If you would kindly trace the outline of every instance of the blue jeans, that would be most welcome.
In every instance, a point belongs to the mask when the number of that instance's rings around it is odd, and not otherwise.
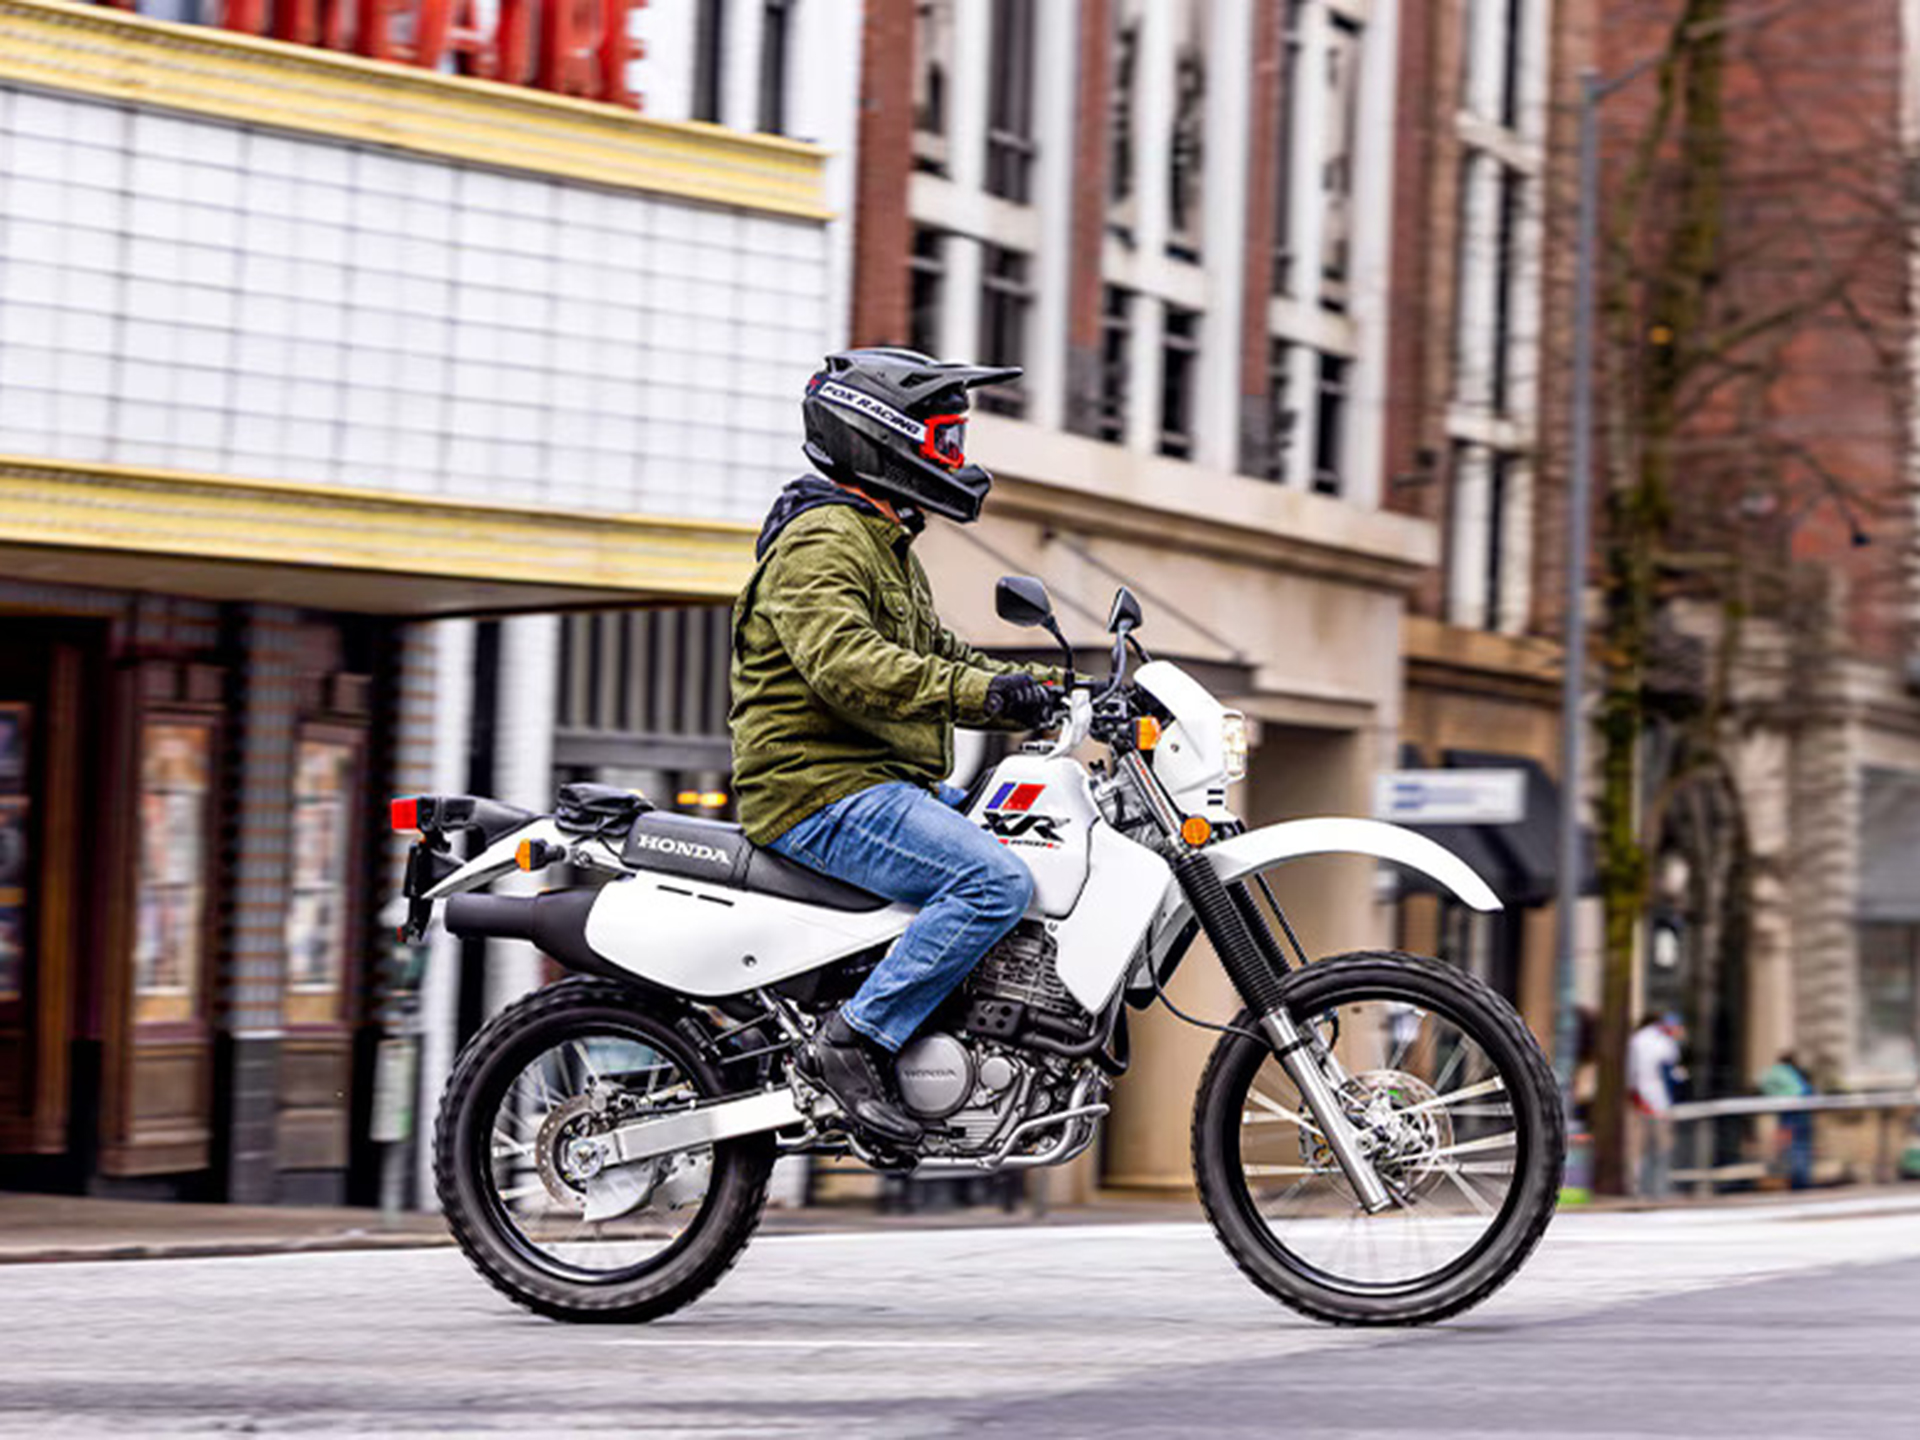
[[[946,786],[941,798],[905,782],[888,782],[853,794],[804,819],[771,843],[770,850],[892,901],[921,906],[920,912],[841,1013],[850,1026],[890,1051],[897,1051],[1028,908],[1033,894],[1032,874],[1020,860],[956,810],[962,792]]]

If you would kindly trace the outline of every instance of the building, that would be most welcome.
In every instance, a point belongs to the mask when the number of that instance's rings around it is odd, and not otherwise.
[[[1464,855],[1508,903],[1499,914],[1479,915],[1437,896],[1409,895],[1401,907],[1400,940],[1409,949],[1446,956],[1470,968],[1517,1005],[1544,1042],[1554,1036],[1556,844],[1560,810],[1560,558],[1564,385],[1568,272],[1550,270],[1549,224],[1565,233],[1565,147],[1555,148],[1554,117],[1578,68],[1564,6],[1545,0],[1475,0],[1460,6],[1404,6],[1396,196],[1401,215],[1419,218],[1396,228],[1386,504],[1431,520],[1442,533],[1441,561],[1416,591],[1405,622],[1406,694],[1401,757],[1409,767],[1508,767],[1526,772],[1527,815],[1514,826],[1442,826],[1434,835]],[[1597,999],[1598,981],[1588,954],[1582,992]]]
[[[555,731],[565,608],[724,604],[748,569],[752,524],[798,449],[794,381],[844,338],[857,16],[839,4],[653,4],[629,17],[643,60],[583,70],[605,47],[578,34],[538,63],[457,31],[437,57],[403,53],[324,6],[321,30],[262,41],[261,7],[227,7],[227,28],[194,25],[191,3],[118,8],[6,0],[0,9],[0,650],[0,1183],[251,1200],[370,1198],[379,1170],[370,1140],[375,1042],[403,1022],[382,1006],[401,988],[379,914],[395,883],[395,842],[378,828],[388,793],[478,787],[544,805],[569,736]],[[530,953],[462,958],[442,945],[427,967],[425,1093],[435,1094],[457,1027],[539,977]],[[685,99],[634,113],[652,85]]]
[[[1399,6],[1335,0],[1077,0],[877,0],[866,7],[852,324],[855,341],[900,343],[1027,369],[1018,391],[983,395],[969,447],[997,476],[994,497],[977,527],[935,527],[919,542],[949,620],[974,643],[1017,654],[1034,642],[993,619],[990,592],[999,574],[1034,573],[1048,580],[1069,636],[1098,670],[1108,601],[1122,580],[1143,600],[1153,651],[1180,660],[1260,723],[1252,774],[1238,801],[1254,824],[1314,813],[1366,813],[1375,772],[1394,764],[1401,720],[1400,637],[1407,597],[1438,557],[1436,528],[1385,503]],[[1190,1100],[1212,1039],[1157,1010],[1135,1020],[1133,1071],[1118,1086],[1102,1155],[1082,1165],[1079,1182],[1176,1191],[1192,1184],[1187,1151]],[[1280,871],[1281,894],[1310,949],[1321,954],[1386,942],[1392,925],[1365,861],[1330,859]],[[1238,1001],[1204,948],[1179,973],[1175,997],[1201,1015],[1225,1019]]]
[[[1669,555],[1723,555],[1745,592],[1672,564],[1650,680],[1655,715],[1646,740],[1648,795],[1683,795],[1648,838],[1653,879],[1633,1004],[1683,1013],[1699,1093],[1742,1093],[1789,1047],[1832,1089],[1902,1085],[1916,1077],[1916,911],[1907,885],[1920,832],[1914,632],[1911,237],[1899,203],[1899,167],[1914,145],[1908,11],[1864,0],[1820,13],[1728,6],[1720,97],[1728,169],[1715,220],[1724,235],[1707,324],[1778,313],[1778,345],[1743,362],[1681,426]],[[1402,8],[1402,95],[1396,201],[1405,217],[1395,258],[1387,504],[1428,518],[1443,531],[1441,566],[1416,590],[1406,625],[1405,758],[1431,765],[1521,764],[1533,794],[1558,815],[1558,640],[1562,632],[1577,102],[1581,68],[1624,81],[1602,107],[1602,215],[1613,224],[1657,106],[1656,62],[1673,39],[1677,4],[1491,3]],[[1551,837],[1515,832],[1446,835],[1522,908],[1476,923],[1424,897],[1402,906],[1405,942],[1464,960],[1513,996],[1542,1038],[1552,1036],[1554,971]],[[1602,412],[1667,340],[1650,324],[1643,353],[1603,327],[1597,355]],[[1635,217],[1637,254],[1657,256],[1685,157],[1658,173]],[[1599,1006],[1597,902],[1578,917],[1581,1003]],[[1709,755],[1688,726],[1718,684],[1732,722]],[[1596,484],[1618,471],[1617,429],[1597,434]],[[1713,679],[1728,634],[1734,633],[1726,679]],[[1723,899],[1743,889],[1751,911],[1729,912]],[[1730,598],[1744,618],[1732,633],[1723,619]]]

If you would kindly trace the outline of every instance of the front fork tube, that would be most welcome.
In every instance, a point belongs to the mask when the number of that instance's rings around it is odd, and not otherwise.
[[[1381,1213],[1392,1205],[1392,1199],[1374,1166],[1361,1150],[1359,1138],[1319,1059],[1319,1048],[1282,1007],[1262,1015],[1259,1024],[1320,1129],[1333,1155],[1355,1191],[1362,1207],[1369,1214]]]
[[[1236,988],[1259,1019],[1259,1027],[1294,1084],[1366,1213],[1378,1213],[1392,1206],[1393,1198],[1361,1146],[1359,1135],[1328,1078],[1315,1035],[1297,1025],[1281,999],[1282,978],[1289,967],[1250,894],[1240,886],[1229,892],[1202,851],[1190,851],[1174,863],[1175,875]]]

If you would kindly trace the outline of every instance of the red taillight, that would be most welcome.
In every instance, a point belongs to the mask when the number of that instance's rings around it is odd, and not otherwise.
[[[418,830],[418,797],[393,798],[390,802],[391,829],[396,832],[410,832]]]

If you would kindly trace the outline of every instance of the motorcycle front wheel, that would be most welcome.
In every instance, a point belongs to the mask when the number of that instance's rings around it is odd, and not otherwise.
[[[1416,1325],[1446,1319],[1482,1302],[1515,1274],[1537,1245],[1555,1210],[1564,1166],[1565,1132],[1555,1082],[1539,1045],[1511,1006],[1473,976],[1433,959],[1390,953],[1363,953],[1312,963],[1284,981],[1285,1003],[1298,1024],[1324,1039],[1328,1076],[1395,1203],[1377,1215],[1364,1212],[1293,1082],[1267,1045],[1243,1033],[1224,1036],[1211,1057],[1196,1100],[1192,1150],[1200,1195],[1215,1232],[1244,1273],[1277,1300],[1317,1320],[1348,1325]],[[1255,1018],[1243,1012],[1235,1028],[1255,1032]]]
[[[630,1322],[654,1319],[690,1302],[716,1283],[742,1252],[761,1217],[775,1152],[772,1135],[747,1136],[633,1164],[606,1165],[596,1139],[619,1124],[721,1098],[726,1092],[719,1070],[685,1032],[697,1023],[649,1012],[647,998],[606,979],[571,978],[528,995],[496,1016],[464,1048],[447,1086],[436,1132],[435,1173],[440,1204],[458,1243],[478,1271],[503,1294],[536,1313],[567,1321]]]

